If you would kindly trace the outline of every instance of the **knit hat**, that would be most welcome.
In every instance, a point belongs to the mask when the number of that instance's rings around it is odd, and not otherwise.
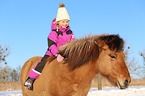
[[[59,3],[59,8],[57,14],[56,21],[64,20],[65,19],[70,20],[69,14],[68,13],[66,9],[64,4],[62,2],[60,5]]]

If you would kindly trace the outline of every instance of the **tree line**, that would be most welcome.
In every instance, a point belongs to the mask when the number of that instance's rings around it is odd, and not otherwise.
[[[5,67],[1,66],[0,67],[0,72],[1,76],[0,74],[0,80],[1,82],[14,81],[19,81],[20,79],[20,77],[21,67],[17,67],[16,69],[13,69],[7,65]]]

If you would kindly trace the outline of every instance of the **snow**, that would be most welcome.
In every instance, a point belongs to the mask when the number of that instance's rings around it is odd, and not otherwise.
[[[126,89],[121,90],[117,88],[103,88],[103,90],[99,90],[99,91],[95,88],[90,89],[90,91],[87,96],[145,96],[145,86],[141,86],[139,87],[130,87]]]
[[[91,88],[87,96],[145,96],[145,86],[133,86],[135,87],[130,87],[126,89],[122,90],[119,89],[115,87],[110,87],[112,88],[108,87],[104,88],[101,90],[96,89],[98,88]],[[20,91],[0,91],[0,96],[22,96],[22,92]]]
[[[22,96],[22,91],[0,91],[0,96]]]

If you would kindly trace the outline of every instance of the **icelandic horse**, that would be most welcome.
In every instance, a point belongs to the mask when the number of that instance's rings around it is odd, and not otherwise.
[[[33,91],[29,90],[25,87],[24,88],[24,83],[26,79],[28,76],[30,70],[35,66],[37,62],[41,60],[42,57],[34,57],[25,62],[24,66],[22,67],[21,74],[21,80],[22,92],[23,96],[86,96],[88,93],[93,77],[94,77],[99,73],[103,76],[107,78],[112,84],[116,85],[119,89],[124,89],[128,87],[131,81],[130,74],[127,67],[125,63],[123,49],[124,43],[123,39],[118,36],[120,35],[113,35],[105,34],[103,35],[96,35],[92,36],[90,35],[86,37],[79,39],[73,41],[67,44],[60,47],[59,50],[59,54],[61,54],[65,59],[61,62],[57,62],[57,61],[56,57],[52,55],[48,58],[45,66],[41,74],[35,82],[33,87]]]

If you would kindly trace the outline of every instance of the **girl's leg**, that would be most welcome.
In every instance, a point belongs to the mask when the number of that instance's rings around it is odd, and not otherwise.
[[[38,78],[42,71],[46,63],[46,59],[50,56],[49,55],[45,55],[41,60],[41,61],[36,64],[33,69],[29,72],[29,76],[25,82],[24,85],[25,86],[30,90],[33,90],[33,85],[34,81]]]
[[[38,78],[42,71],[46,63],[46,59],[51,56],[47,55],[45,55],[41,60],[41,61],[37,63],[34,67],[29,73],[29,77],[36,79]]]

